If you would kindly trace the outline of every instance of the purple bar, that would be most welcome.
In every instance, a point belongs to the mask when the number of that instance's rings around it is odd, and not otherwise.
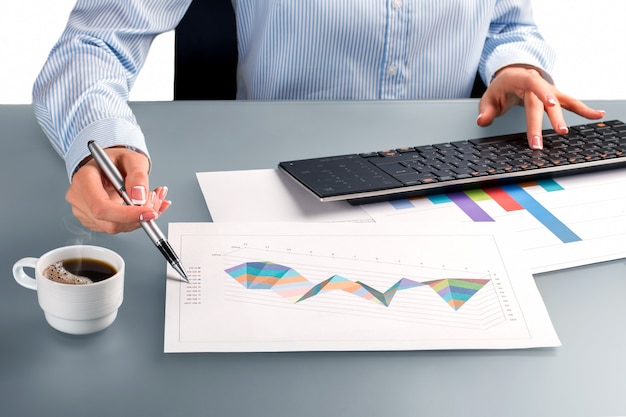
[[[466,194],[463,192],[457,192],[453,193],[448,193],[447,196],[466,214],[474,221],[479,222],[492,222],[495,220],[487,214],[481,207]]]

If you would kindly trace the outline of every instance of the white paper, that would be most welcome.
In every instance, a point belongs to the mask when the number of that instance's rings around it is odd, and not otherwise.
[[[370,204],[361,206],[376,222],[391,223],[412,223],[429,224],[435,222],[458,225],[469,223],[484,225],[494,223],[515,236],[533,273],[547,272],[626,257],[626,169],[608,171],[564,177],[549,182],[555,187],[527,184],[518,187],[524,195],[521,209],[507,211],[491,197],[483,199],[479,196],[469,203],[477,205],[477,210],[493,219],[473,220],[468,213],[469,209],[463,207],[463,202],[436,202],[439,196],[399,201]]]
[[[544,212],[534,215],[526,209],[507,211],[492,198],[474,201],[479,210],[490,217],[492,221],[475,221],[455,202],[434,203],[427,198],[369,204],[354,208],[345,202],[321,203],[290,179],[275,170],[264,170],[200,173],[198,179],[214,221],[372,221],[388,223],[451,224],[475,224],[487,226],[494,223],[504,230],[514,234],[523,249],[525,260],[533,273],[547,272],[626,257],[626,169],[563,177],[554,181],[562,188],[557,190],[536,185],[524,185],[522,188]],[[233,189],[255,196],[253,204],[241,204],[234,202]],[[542,223],[546,216],[552,216],[555,223]],[[568,240],[569,231],[575,236]]]
[[[346,201],[326,203],[321,202],[295,182],[286,176],[273,169],[262,169],[262,170],[228,171],[197,173],[197,178],[208,208],[214,221],[297,221],[320,222],[372,222],[370,216],[358,206],[352,206]]]
[[[170,223],[169,240],[180,255],[190,278],[189,285],[180,281],[168,266],[164,352],[285,351],[465,349],[500,349],[556,346],[560,344],[535,283],[513,244],[504,237],[481,231],[473,225],[429,228],[422,225],[410,225],[400,228],[380,223],[225,223]]]

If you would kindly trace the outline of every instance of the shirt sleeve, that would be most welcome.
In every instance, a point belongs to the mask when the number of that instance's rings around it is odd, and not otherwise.
[[[148,154],[144,137],[127,102],[129,93],[145,60],[152,41],[159,34],[174,29],[185,13],[192,0],[78,0],[69,18],[66,28],[52,50],[33,87],[33,108],[40,125],[55,149],[65,160],[68,175],[70,179],[78,164],[89,154],[87,142],[93,138],[103,147],[126,145]]]
[[[487,86],[497,71],[506,66],[514,64],[524,64],[531,65],[539,69],[546,80],[552,83],[552,78],[549,74],[553,67],[556,53],[545,41],[541,35],[534,21],[532,10],[531,0],[498,0],[496,4],[480,62],[479,72]]]

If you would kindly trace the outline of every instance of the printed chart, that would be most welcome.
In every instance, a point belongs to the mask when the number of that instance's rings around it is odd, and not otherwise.
[[[495,349],[558,346],[559,342],[530,272],[516,262],[519,258],[511,244],[492,234],[481,232],[471,225],[455,230],[396,232],[384,224],[238,223],[172,223],[169,232],[169,239],[180,254],[190,277],[190,284],[181,283],[170,270],[167,287],[165,337],[165,352],[232,351],[356,350],[471,349]]]
[[[509,185],[366,205],[361,207],[377,222],[430,223],[434,222],[483,224],[494,223],[515,234],[521,245],[526,259],[533,273],[544,272],[626,257],[626,224],[623,220],[626,216],[626,170],[614,170],[604,172],[566,177],[556,180],[547,180],[517,185]]]
[[[439,296],[455,310],[460,308],[477,292],[490,282],[490,279],[444,278],[421,282],[406,278],[401,278],[385,291],[381,292],[359,281],[353,281],[337,274],[317,283],[306,278],[290,267],[268,262],[246,262],[224,270],[234,279],[248,289],[271,290],[294,303],[298,303],[330,291],[344,291],[364,299],[386,306],[390,305],[394,296],[401,291],[426,286],[437,292]],[[361,275],[362,271],[356,274]]]

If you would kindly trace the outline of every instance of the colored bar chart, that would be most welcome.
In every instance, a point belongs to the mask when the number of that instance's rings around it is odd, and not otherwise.
[[[622,258],[626,255],[626,225],[623,221],[626,215],[626,170],[613,170],[605,172],[598,172],[513,184],[467,190],[457,193],[440,194],[403,200],[394,203],[384,202],[362,205],[363,210],[376,222],[418,225],[432,224],[451,225],[472,224],[480,230],[499,230],[514,237],[533,273],[540,273]]]
[[[493,200],[501,207],[508,212],[521,210],[525,210],[545,227],[563,243],[581,241],[580,237],[523,188],[533,185],[538,185],[548,192],[556,192],[564,189],[554,179],[547,179],[529,183],[521,184],[513,184],[430,196],[426,197],[434,204],[454,204],[468,216],[473,222],[494,222],[494,218],[478,204],[480,201]],[[391,204],[398,210],[414,208],[414,204],[408,199],[396,201]]]

